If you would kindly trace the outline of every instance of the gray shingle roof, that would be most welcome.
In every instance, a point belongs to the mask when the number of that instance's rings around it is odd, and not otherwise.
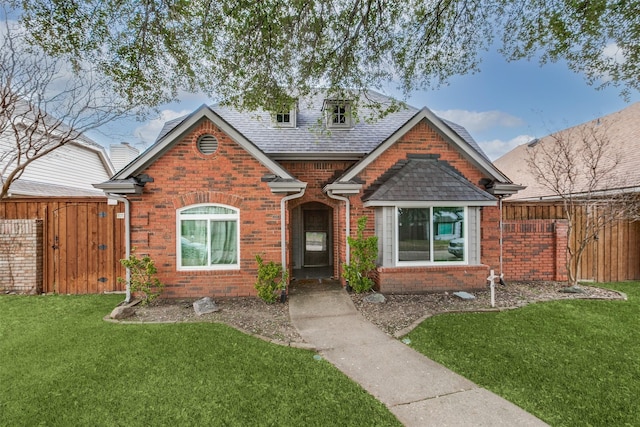
[[[322,92],[307,99],[299,100],[298,107],[296,128],[285,128],[274,126],[269,112],[262,111],[256,112],[239,111],[235,109],[219,105],[211,105],[211,109],[264,152],[269,155],[306,153],[317,154],[327,153],[329,158],[331,154],[355,154],[359,156],[369,153],[417,114],[421,110],[406,105],[398,111],[376,120],[365,120],[378,115],[376,110],[362,105],[358,107],[356,123],[352,128],[327,130],[324,124],[322,108],[327,95]],[[451,122],[442,121],[484,158],[488,158],[468,132],[461,126]],[[386,105],[391,104],[391,98],[369,90],[363,98]],[[186,116],[166,122],[157,141],[161,139],[188,117]],[[360,103],[367,104],[366,100]]]
[[[465,178],[458,171],[445,161],[438,160],[437,156],[429,155],[411,155],[407,158],[398,162],[365,191],[362,201],[376,201],[380,202],[401,201],[440,201],[473,202],[490,202],[496,200],[493,196],[475,186]]]
[[[593,133],[601,140],[609,140],[611,151],[607,154],[611,157],[621,156],[620,162],[616,167],[612,180],[602,179],[595,190],[611,190],[617,188],[626,188],[629,192],[634,187],[640,187],[640,130],[640,102],[629,105],[621,110],[538,139],[535,144],[529,143],[522,144],[494,161],[494,165],[511,178],[516,183],[528,187],[509,198],[509,200],[539,200],[546,197],[558,196],[552,191],[538,182],[528,166],[528,162],[532,151],[540,150],[545,146],[552,146],[558,139],[566,141],[572,149],[579,150],[582,143],[591,139]],[[580,157],[576,155],[576,160],[578,175],[576,182],[576,191],[586,191],[586,182],[584,175],[588,170]]]
[[[71,187],[47,183],[30,181],[21,179],[12,182],[9,193],[14,197],[24,196],[29,197],[104,197],[105,193],[100,190],[94,190],[82,188]]]

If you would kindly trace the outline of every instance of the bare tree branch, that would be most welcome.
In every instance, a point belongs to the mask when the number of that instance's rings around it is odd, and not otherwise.
[[[528,166],[537,183],[548,189],[562,204],[565,217],[569,222],[566,265],[569,280],[572,285],[577,285],[579,268],[584,251],[589,245],[597,240],[600,233],[606,228],[620,221],[633,221],[640,220],[640,199],[637,193],[625,190],[624,177],[618,176],[619,165],[623,159],[622,154],[608,137],[608,126],[597,121],[592,123],[572,128],[553,134],[529,148]],[[580,230],[580,235],[576,235],[576,230]]]
[[[26,44],[25,34],[17,25],[5,20],[0,37],[0,200],[7,197],[12,183],[19,179],[29,165],[70,142],[83,139],[83,133],[96,128],[133,111],[133,107],[112,92],[103,78],[89,68],[83,68],[78,64],[72,68],[61,60],[53,59],[38,49]]]

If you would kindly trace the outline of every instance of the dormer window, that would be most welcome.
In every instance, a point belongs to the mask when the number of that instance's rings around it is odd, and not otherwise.
[[[274,127],[292,128],[296,128],[297,103],[293,103],[295,104],[288,110],[284,109],[273,114],[272,119]]]
[[[326,115],[326,123],[328,128],[341,129],[347,129],[352,127],[351,106],[350,101],[340,100],[325,100],[324,110]]]

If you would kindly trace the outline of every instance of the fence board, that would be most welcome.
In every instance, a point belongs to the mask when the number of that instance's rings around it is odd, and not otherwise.
[[[108,291],[123,291],[125,287],[117,282],[117,277],[124,277],[125,272],[119,262],[125,255],[124,240],[124,219],[116,219],[117,213],[125,211],[122,202],[116,206],[107,204],[106,198],[28,198],[23,199],[6,199],[0,203],[0,218],[15,219],[43,219],[43,291],[74,294],[97,293]],[[105,212],[104,216],[100,217],[99,212]]]

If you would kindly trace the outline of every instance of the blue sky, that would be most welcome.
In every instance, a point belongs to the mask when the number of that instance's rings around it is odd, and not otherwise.
[[[414,92],[407,100],[409,104],[419,108],[426,106],[441,116],[464,126],[479,143],[489,157],[493,160],[518,145],[560,129],[570,127],[622,109],[631,103],[640,101],[640,93],[634,92],[627,101],[619,95],[619,89],[612,87],[601,90],[587,84],[583,76],[572,72],[562,63],[540,65],[536,62],[522,60],[508,64],[497,52],[486,52],[479,73],[451,78],[449,84],[436,90]],[[186,94],[181,97],[181,102],[161,106],[159,115],[144,122],[126,120],[106,126],[98,132],[93,132],[88,135],[105,146],[123,141],[129,142],[141,150],[154,141],[164,122],[191,112],[204,103],[211,103],[215,101],[202,96]]]

